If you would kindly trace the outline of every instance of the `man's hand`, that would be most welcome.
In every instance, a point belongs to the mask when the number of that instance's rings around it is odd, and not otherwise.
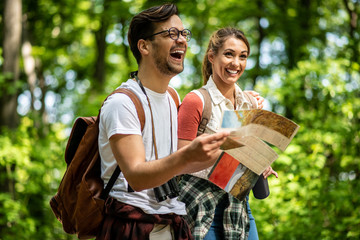
[[[194,157],[194,161],[204,161],[208,160],[219,150],[220,146],[224,143],[226,139],[229,134],[230,133],[226,131],[222,131],[222,132],[215,133],[210,135],[206,134],[203,134],[196,138],[192,141],[188,148],[189,154],[190,154]]]
[[[223,131],[219,132],[209,135],[207,134],[203,134],[199,136],[180,149],[183,153],[185,157],[187,167],[184,169],[184,173],[189,173],[198,171],[208,167],[212,166],[220,154],[221,153],[220,146],[224,143],[226,139],[230,132]]]

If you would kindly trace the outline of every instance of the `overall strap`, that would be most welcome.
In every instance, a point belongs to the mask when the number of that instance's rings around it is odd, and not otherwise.
[[[202,114],[200,123],[198,128],[197,135],[198,136],[204,133],[207,125],[210,119],[212,110],[211,99],[211,97],[209,93],[206,89],[202,87],[203,88],[198,89],[198,90],[202,95],[204,99],[204,106]]]

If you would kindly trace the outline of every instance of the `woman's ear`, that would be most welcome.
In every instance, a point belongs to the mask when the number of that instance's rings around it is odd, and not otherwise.
[[[214,52],[211,50],[209,50],[207,54],[208,61],[211,63],[213,63],[214,59]]]
[[[140,39],[137,44],[137,46],[141,55],[145,55],[145,56],[149,54],[149,46],[148,41],[144,40],[145,39]]]

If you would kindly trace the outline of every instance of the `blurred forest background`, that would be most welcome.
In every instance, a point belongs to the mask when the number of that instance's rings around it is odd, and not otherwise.
[[[173,1],[179,8],[184,26],[192,30],[193,38],[189,43],[184,72],[170,82],[183,97],[191,90],[201,86],[201,62],[210,34],[220,27],[233,26],[243,30],[250,41],[251,51],[246,72],[237,82],[244,89],[254,89],[267,99],[265,108],[290,118],[302,127],[288,148],[272,166],[279,174],[279,178],[269,177],[271,195],[266,200],[256,200],[251,193],[250,203],[257,225],[260,239],[360,239],[360,31],[359,26],[360,0],[256,0],[250,1],[228,0],[192,0],[187,1]],[[136,62],[129,49],[127,39],[128,26],[132,16],[143,9],[160,4],[165,1],[127,0],[1,0],[0,5],[0,34],[1,50],[0,69],[0,239],[77,239],[65,233],[49,208],[49,200],[55,193],[65,170],[64,151],[70,127],[77,116],[97,115],[101,103],[108,94],[129,76],[129,72],[137,69]]]

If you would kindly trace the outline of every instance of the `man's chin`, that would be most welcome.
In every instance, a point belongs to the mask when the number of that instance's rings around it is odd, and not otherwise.
[[[163,74],[167,76],[173,77],[180,73],[184,70],[184,65],[182,64],[168,64],[170,63],[162,65],[157,65],[158,70]]]
[[[177,65],[173,66],[175,65],[171,66],[169,66],[169,69],[172,70],[173,73],[177,74],[181,73],[184,69],[184,65],[183,64],[179,65],[181,64]]]
[[[184,69],[184,67],[182,66],[168,66],[167,73],[169,75],[175,76],[176,75],[181,73]]]

